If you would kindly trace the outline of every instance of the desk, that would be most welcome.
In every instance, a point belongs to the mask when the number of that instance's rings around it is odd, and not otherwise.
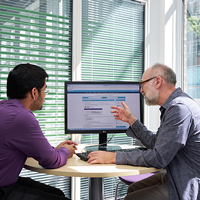
[[[103,177],[116,177],[121,176],[136,175],[141,174],[158,171],[158,169],[152,168],[142,167],[138,167],[126,165],[106,164],[97,164],[91,165],[86,162],[81,160],[78,156],[74,155],[73,156],[73,157],[68,159],[67,164],[59,168],[55,169],[45,169],[39,165],[37,161],[32,158],[28,158],[25,164],[24,168],[28,169],[29,170],[47,174],[62,176],[77,177],[89,177],[89,199],[92,200],[103,200]]]

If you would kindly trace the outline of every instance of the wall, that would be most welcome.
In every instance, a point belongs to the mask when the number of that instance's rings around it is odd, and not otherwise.
[[[148,57],[147,63],[146,64],[146,68],[153,65],[157,62],[163,63],[172,68],[176,72],[177,76],[177,87],[182,87],[183,83],[182,78],[183,80],[182,45],[182,0],[150,0],[146,2],[150,3],[149,4],[148,16],[149,18],[147,19],[149,24],[148,29],[146,40],[146,46]],[[145,106],[145,124],[152,131],[156,132],[160,122],[159,120],[160,116],[159,106],[153,106],[149,107]]]

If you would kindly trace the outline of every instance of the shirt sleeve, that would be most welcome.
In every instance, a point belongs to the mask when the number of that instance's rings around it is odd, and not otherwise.
[[[156,135],[154,134],[150,131],[138,120],[130,127],[129,128],[126,133],[127,135],[127,136],[139,139],[143,145],[147,147],[148,149],[152,149],[154,147],[156,138]]]
[[[150,149],[142,151],[125,153],[123,152],[118,152],[116,156],[116,164],[126,164],[138,166],[143,166],[159,168],[165,168],[171,161],[175,156],[178,151],[185,146],[188,136],[190,127],[192,124],[192,115],[189,109],[185,105],[181,104],[177,104],[171,106],[167,111],[166,109],[163,119],[159,128],[156,134],[151,133],[153,132],[148,131],[146,127],[138,121],[128,130],[127,135],[138,138],[142,143]]]
[[[53,147],[50,144],[44,135],[40,127],[38,122],[35,117],[31,111],[26,110],[21,112],[13,119],[13,120],[8,129],[9,134],[13,134],[12,135],[7,142],[8,144],[11,148],[15,148],[23,153],[28,157],[32,157],[38,161],[40,165],[44,167],[45,168],[57,168],[66,164],[69,153],[68,149],[64,147],[62,147],[57,150]],[[9,133],[9,130],[13,130],[11,131]]]

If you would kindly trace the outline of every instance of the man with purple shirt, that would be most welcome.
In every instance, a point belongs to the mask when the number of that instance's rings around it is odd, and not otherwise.
[[[44,101],[46,88],[46,79],[48,78],[48,74],[40,67],[28,63],[26,64],[19,64],[9,73],[7,81],[7,92],[8,100],[4,100],[0,102],[0,171],[0,199],[11,200],[11,199],[30,200],[34,199],[47,200],[58,200],[67,199],[61,190],[52,187],[35,181],[29,178],[19,177],[21,171],[27,158],[28,157],[32,157],[37,160],[42,167],[47,168],[57,168],[66,164],[68,158],[72,157],[75,152],[77,143],[70,141],[65,141],[61,143],[55,148],[51,146],[45,137],[32,111],[41,110]]]

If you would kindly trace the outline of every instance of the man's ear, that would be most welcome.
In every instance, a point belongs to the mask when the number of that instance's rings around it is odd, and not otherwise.
[[[158,76],[156,79],[156,87],[157,89],[160,88],[163,82],[163,81],[162,77]]]
[[[30,92],[31,96],[33,100],[36,100],[38,96],[38,91],[36,87],[34,87]]]

